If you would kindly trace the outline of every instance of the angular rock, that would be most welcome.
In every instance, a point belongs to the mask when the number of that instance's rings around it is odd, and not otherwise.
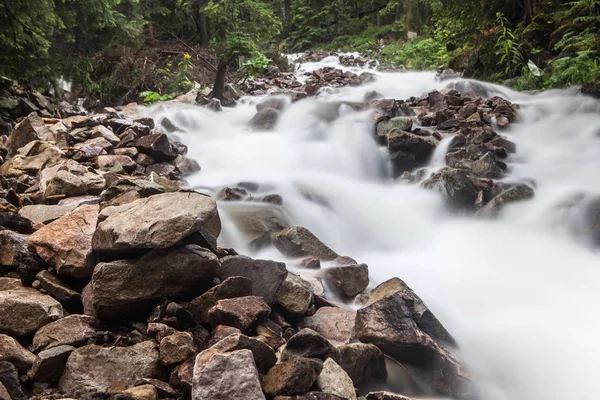
[[[56,196],[65,197],[71,197],[100,194],[106,184],[104,177],[91,168],[82,165],[73,160],[68,160],[53,167],[44,169],[41,173],[39,186],[47,198]]]
[[[170,365],[182,363],[194,355],[196,350],[193,341],[193,335],[187,332],[179,332],[161,339],[159,349],[160,355],[160,359],[163,365]]]
[[[286,361],[298,357],[313,358],[317,358],[324,360],[331,356],[335,355],[336,351],[334,346],[327,340],[313,330],[305,328],[301,330],[290,338],[287,343],[281,354],[281,361]]]
[[[123,395],[128,396],[129,399],[134,400],[158,400],[159,398],[158,391],[153,385],[147,384],[133,387],[122,392]]]
[[[37,140],[44,140],[49,141],[56,140],[56,138],[52,131],[46,127],[42,119],[37,114],[32,112],[16,126],[10,135],[6,146],[10,155],[15,155],[19,149],[31,142]]]
[[[96,330],[97,320],[91,316],[83,315],[69,315],[57,321],[48,324],[38,330],[33,339],[33,349],[37,352],[58,346],[65,345],[77,347],[84,345],[96,336]]]
[[[317,386],[324,392],[333,394],[349,400],[356,400],[357,398],[352,380],[344,370],[331,358],[327,358],[323,364],[323,368],[317,379]]]
[[[284,263],[266,260],[256,260],[243,256],[226,256],[221,261],[221,265],[218,272],[218,277],[222,280],[235,276],[240,276],[248,278],[252,281],[252,295],[262,297],[268,305],[273,305],[275,301],[277,294],[287,275],[287,271]]]
[[[295,274],[288,273],[276,297],[276,303],[293,316],[303,316],[307,311],[310,305],[313,301],[313,295],[310,284]]]
[[[111,202],[110,204],[102,204],[105,206],[113,205],[111,200],[115,199],[127,193],[133,192],[135,193],[134,200],[147,197],[165,192],[165,188],[158,184],[152,181],[143,179],[120,179],[110,184],[102,193],[100,199],[101,203],[106,203]]]
[[[270,130],[274,129],[277,123],[280,113],[281,112],[273,108],[264,108],[259,110],[255,116],[250,120],[249,125],[256,129],[265,130]]]
[[[435,149],[439,142],[434,136],[422,136],[409,132],[397,130],[392,130],[387,133],[386,138],[387,147],[389,148],[390,152],[403,151],[414,155],[417,162],[426,162]]]
[[[368,267],[364,264],[355,265],[338,267],[332,267],[325,270],[325,281],[339,294],[344,297],[353,297],[365,290],[369,283]]]
[[[120,141],[119,137],[113,133],[110,129],[102,125],[99,125],[92,128],[91,133],[92,137],[95,138],[103,138],[109,142],[114,145],[117,145]]]
[[[185,305],[185,307],[192,315],[196,324],[205,324],[209,322],[208,315],[209,310],[215,305],[218,300],[227,299],[238,297],[252,296],[252,281],[247,278],[239,276],[234,276],[226,279],[218,285],[210,289],[205,293]]]
[[[35,176],[44,168],[51,167],[61,163],[65,159],[65,155],[59,148],[48,142],[34,141],[19,150],[18,154],[0,166],[0,174],[8,178],[17,178],[22,175],[27,174]]]
[[[37,280],[40,282],[40,286],[56,299],[60,301],[64,305],[68,307],[81,308],[82,306],[81,294],[73,290],[63,282],[47,270],[39,272],[36,276]]]
[[[47,350],[41,351],[38,355],[31,372],[34,378],[38,381],[52,384],[56,384],[62,375],[68,358],[75,349],[75,347],[66,345],[60,345]]]
[[[381,144],[385,143],[385,138],[388,132],[394,129],[402,131],[410,131],[413,125],[413,120],[409,117],[396,117],[388,120],[384,120],[378,123],[376,128],[378,140]]]
[[[129,347],[103,347],[95,345],[89,345],[75,350],[69,357],[63,374],[58,384],[58,388],[62,391],[73,395],[96,391],[102,392],[107,390],[111,385],[122,385],[126,387],[133,386],[139,379],[156,377],[159,373],[159,353],[156,344],[151,341],[145,341]]]
[[[349,343],[354,335],[354,328],[356,315],[355,311],[345,309],[337,307],[322,307],[318,309],[314,315],[305,317],[297,324],[299,329],[308,328],[318,333],[331,342],[335,344],[342,344]]]
[[[241,331],[237,328],[232,327],[223,325],[219,325],[213,329],[206,341],[207,347],[211,347],[225,338],[229,336],[237,334],[241,334]]]
[[[326,261],[333,260],[339,255],[324,244],[306,228],[298,226],[287,228],[273,236],[273,244],[284,256],[293,258],[312,257],[316,257]]]
[[[379,348],[371,344],[359,343],[351,343],[337,347],[338,353],[335,358],[336,362],[343,368],[353,381],[354,385],[358,387],[362,382],[385,382],[387,378],[387,373],[384,355]]]
[[[34,225],[43,224],[47,224],[56,220],[68,213],[74,210],[75,206],[67,205],[59,206],[61,205],[49,205],[38,204],[34,205],[29,205],[25,206],[19,210],[19,215],[20,215],[32,221]]]
[[[265,397],[261,389],[261,385],[252,354],[249,350],[239,350],[231,353],[223,354],[218,353],[213,355],[208,361],[200,362],[200,357],[198,357],[194,368],[192,394],[192,400],[230,400],[234,399],[255,400],[265,400]]]
[[[477,213],[477,215],[488,216],[496,216],[502,209],[506,205],[515,202],[527,200],[531,199],[534,195],[534,191],[528,186],[524,184],[518,184],[520,185],[515,185],[504,191],[496,196],[482,208]]]
[[[36,290],[22,286],[6,290],[0,290],[0,328],[0,332],[6,333],[12,336],[22,337],[33,333],[45,325],[63,317],[64,312],[61,304],[51,297],[47,295],[42,294]]]
[[[18,372],[15,366],[8,362],[2,361],[4,362],[0,362],[0,394],[3,387],[8,394],[8,400],[23,400],[27,399],[20,382]]]
[[[310,390],[322,369],[322,364],[314,359],[300,358],[297,358],[278,364],[271,368],[263,380],[263,389],[266,394],[272,396],[290,396],[304,393]]]
[[[173,164],[181,174],[182,178],[188,176],[200,171],[201,168],[198,162],[194,159],[185,157],[180,155],[173,162]]]
[[[136,260],[126,260],[104,263],[100,263],[95,267],[91,282],[94,314],[100,319],[113,321],[128,318],[140,318],[145,319],[157,301],[164,297],[171,298],[188,297],[201,294],[211,286],[218,264],[218,259],[214,254],[196,245],[189,245],[182,248],[155,250]]]
[[[449,204],[453,207],[461,209],[473,209],[477,196],[478,190],[468,176],[468,171],[460,169],[446,167],[422,183],[423,187],[434,190],[442,194],[447,200]]]
[[[23,373],[28,371],[36,360],[36,356],[23,347],[13,338],[4,334],[0,334],[0,363],[5,361],[11,363]]]
[[[226,325],[235,327],[239,329],[243,332],[250,328],[259,321],[268,317],[271,311],[270,307],[264,302],[262,298],[255,296],[247,296],[230,299],[218,300],[215,306],[209,312],[209,321],[213,327],[220,325]]]
[[[276,364],[277,358],[273,349],[261,341],[255,338],[246,336],[240,333],[235,333],[224,338],[212,346],[208,350],[226,353],[238,350],[246,349],[251,351],[258,371],[263,374]]]
[[[130,172],[134,171],[138,164],[128,156],[124,155],[100,155],[96,157],[96,162],[100,168],[104,168],[112,164],[117,163],[121,165],[125,171]]]
[[[366,396],[366,400],[416,400],[414,399],[409,397],[394,393],[385,391],[380,391],[376,392],[372,392],[367,394]]]
[[[30,236],[28,240],[28,248],[39,255],[44,261],[55,267],[58,273],[62,275],[68,275],[79,278],[88,277],[92,274],[95,262],[92,252],[92,238],[95,231],[99,210],[99,205],[82,205],[73,211],[43,227]]]
[[[142,137],[136,140],[135,145],[139,152],[148,154],[158,161],[169,161],[175,159],[178,155],[177,151],[170,141],[167,135],[162,133],[156,133]]]
[[[35,254],[30,252],[27,248],[28,235],[21,234],[10,230],[2,230],[0,233],[0,266],[4,266],[15,270],[20,267],[27,267],[34,270],[37,269],[41,269],[41,259]]]
[[[196,192],[177,192],[160,194],[137,200],[121,206],[109,207],[102,210],[99,216],[99,222],[93,238],[93,247],[95,251],[104,252],[115,252],[139,249],[166,248],[172,246],[181,240],[198,233],[215,241],[221,230],[221,226],[216,204],[211,198]]]

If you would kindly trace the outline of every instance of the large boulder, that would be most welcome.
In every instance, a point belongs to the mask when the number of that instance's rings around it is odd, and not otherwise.
[[[374,345],[362,343],[351,343],[337,347],[337,354],[335,358],[336,362],[346,371],[356,387],[364,382],[386,381],[387,373],[384,355],[379,348]]]
[[[116,320],[128,318],[144,319],[158,300],[164,297],[184,298],[198,296],[209,288],[215,275],[218,263],[217,257],[207,250],[196,245],[189,245],[184,247],[167,250],[155,250],[136,260],[123,260],[98,264],[94,270],[91,283],[94,314],[99,318],[105,320]]]
[[[45,325],[63,317],[64,313],[63,309],[60,303],[50,296],[41,293],[36,290],[22,286],[19,280],[15,279],[2,278],[9,281],[13,281],[10,286],[4,285],[0,285],[0,324],[0,332],[19,337],[25,336],[33,333]],[[5,286],[4,290],[1,286]]]
[[[239,276],[246,277],[252,281],[252,294],[263,298],[268,305],[273,305],[276,299],[277,294],[288,273],[284,263],[267,260],[257,260],[242,256],[227,256],[221,260],[221,265],[218,272],[218,277],[222,280],[230,277]]]
[[[324,244],[313,234],[306,228],[299,226],[287,228],[273,236],[273,244],[284,256],[293,258],[310,257],[316,257],[326,261],[330,261],[340,256]]]
[[[38,140],[52,141],[56,140],[56,136],[50,129],[46,127],[42,119],[34,112],[32,112],[16,126],[10,135],[6,146],[11,156],[16,154],[18,150],[33,141]]]
[[[151,341],[145,341],[129,347],[103,347],[95,345],[89,345],[73,351],[69,357],[63,374],[58,384],[58,388],[64,392],[74,395],[90,392],[105,392],[112,385],[123,385],[131,388],[140,378],[153,378],[159,375],[159,352],[156,344]]]
[[[139,249],[167,248],[190,236],[198,234],[205,240],[214,241],[218,237],[221,230],[221,226],[216,204],[210,197],[194,192],[177,192],[160,194],[146,198],[140,199],[124,205],[106,208],[101,211],[97,228],[93,238],[93,249],[99,252],[118,252]]]
[[[35,252],[47,263],[56,268],[57,272],[62,275],[68,275],[79,278],[91,276],[95,264],[92,249],[92,239],[96,226],[99,210],[99,205],[83,205],[55,221],[43,227],[31,235],[28,240],[28,246],[30,250]]]
[[[305,317],[297,324],[299,329],[308,328],[318,333],[331,342],[335,344],[344,344],[350,342],[354,335],[354,331],[356,312],[337,307],[320,307],[314,315]]]
[[[263,381],[263,388],[266,393],[271,396],[290,396],[304,393],[309,391],[322,369],[322,363],[314,359],[302,358],[296,358],[276,365],[268,372]]]
[[[325,272],[325,281],[340,295],[347,298],[356,296],[367,288],[369,281],[368,267],[364,264],[360,264],[358,265],[354,265],[334,267],[328,268]]]
[[[234,399],[255,400],[265,400],[256,366],[251,351],[245,349],[227,353],[216,353],[206,361],[199,355],[196,360],[193,373],[192,400],[230,400]]]
[[[426,163],[439,143],[439,142],[434,136],[425,136],[401,130],[392,130],[386,133],[386,144],[391,153],[399,151],[405,152],[414,155],[416,163],[420,165]]]
[[[357,398],[352,380],[344,370],[331,358],[327,358],[323,364],[323,368],[317,379],[317,386],[324,392],[333,394],[349,400],[356,400]]]
[[[4,361],[12,363],[16,367],[22,372],[27,372],[32,366],[36,359],[36,356],[23,347],[14,338],[0,333],[0,362]]]
[[[35,176],[44,168],[52,167],[63,162],[66,156],[60,149],[50,142],[38,141],[34,141],[19,150],[18,154],[13,157],[0,166],[0,174],[8,178],[15,178],[27,174]]]
[[[425,370],[432,377],[431,384],[438,392],[449,396],[464,397],[468,392],[468,373],[452,353],[455,343],[452,337],[416,294],[401,279],[395,278],[382,283],[371,292],[367,303],[357,312],[356,323],[356,334],[361,342],[374,344],[386,354],[403,363],[409,363]]]
[[[91,316],[85,315],[70,315],[53,322],[49,323],[37,331],[33,339],[33,349],[37,352],[54,347],[64,345],[68,345],[78,347],[85,345],[88,341],[96,336],[96,328],[98,321]]]
[[[453,168],[446,167],[422,183],[423,187],[439,192],[443,195],[451,207],[461,209],[473,209],[477,198],[478,192],[477,188],[469,177],[468,171],[463,169]]]

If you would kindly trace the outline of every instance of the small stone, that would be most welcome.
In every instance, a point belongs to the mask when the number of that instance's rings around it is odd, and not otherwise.
[[[159,396],[156,388],[153,385],[147,384],[145,385],[137,386],[128,389],[122,392],[122,394],[127,396],[132,400],[158,400]]]

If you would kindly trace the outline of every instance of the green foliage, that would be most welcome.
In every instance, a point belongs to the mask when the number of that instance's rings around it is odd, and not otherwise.
[[[161,81],[159,88],[162,92],[171,93],[184,92],[190,89],[193,83],[191,82],[192,57],[186,52],[181,59],[175,64],[173,62],[169,62],[164,68],[160,68],[158,74]]]
[[[508,27],[508,21],[502,13],[498,13],[496,21],[498,25],[499,33],[496,40],[495,54],[501,57],[499,61],[504,68],[504,72],[509,78],[518,75],[522,70],[525,60],[519,48],[520,46],[520,41],[516,34]]]
[[[370,26],[357,35],[346,35],[336,37],[330,44],[323,46],[323,49],[330,51],[355,51],[366,54],[375,53],[378,49],[378,40],[384,38],[394,40],[404,39],[407,31],[403,21],[395,21],[394,23],[378,27],[376,26]]]
[[[264,54],[258,53],[243,63],[243,67],[247,69],[248,75],[252,77],[259,75],[265,71],[268,65],[272,60],[267,58]]]
[[[166,94],[162,95],[156,92],[152,91],[145,91],[140,93],[140,96],[145,104],[149,105],[157,102],[169,100],[173,98],[173,94]]]
[[[410,69],[423,70],[431,69],[446,66],[448,61],[448,54],[444,45],[432,38],[419,38],[406,43],[389,45],[384,48],[383,53],[384,59],[393,63]]]

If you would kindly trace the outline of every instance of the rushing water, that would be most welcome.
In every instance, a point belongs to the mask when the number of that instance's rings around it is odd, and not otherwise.
[[[600,102],[576,94],[574,90],[552,91],[534,95],[520,94],[503,87],[486,84],[482,87],[520,104],[520,122],[504,133],[518,145],[517,154],[509,158],[507,180],[534,183],[536,194],[533,200],[508,206],[495,221],[449,214],[438,194],[391,179],[386,152],[375,144],[367,115],[336,104],[338,100],[361,101],[365,93],[375,89],[387,98],[406,99],[447,85],[436,81],[433,73],[381,73],[377,82],[362,87],[344,89],[316,99],[308,99],[289,105],[272,132],[254,132],[246,125],[256,111],[251,101],[222,113],[187,106],[159,106],[147,111],[158,119],[165,116],[187,132],[176,135],[190,148],[189,154],[200,162],[202,171],[188,180],[193,187],[211,191],[243,181],[258,182],[266,193],[279,193],[284,199],[283,211],[293,224],[307,227],[334,250],[368,264],[373,285],[397,275],[409,284],[424,300],[461,345],[462,354],[475,372],[482,400],[586,400],[598,398],[600,352],[598,341],[600,301],[600,257],[585,237],[582,205],[600,193]],[[225,228],[219,243],[255,257],[282,259],[274,248],[253,254],[228,214],[228,204],[219,204]],[[434,155],[430,169],[440,168],[444,152]],[[304,66],[309,71],[319,64]]]

